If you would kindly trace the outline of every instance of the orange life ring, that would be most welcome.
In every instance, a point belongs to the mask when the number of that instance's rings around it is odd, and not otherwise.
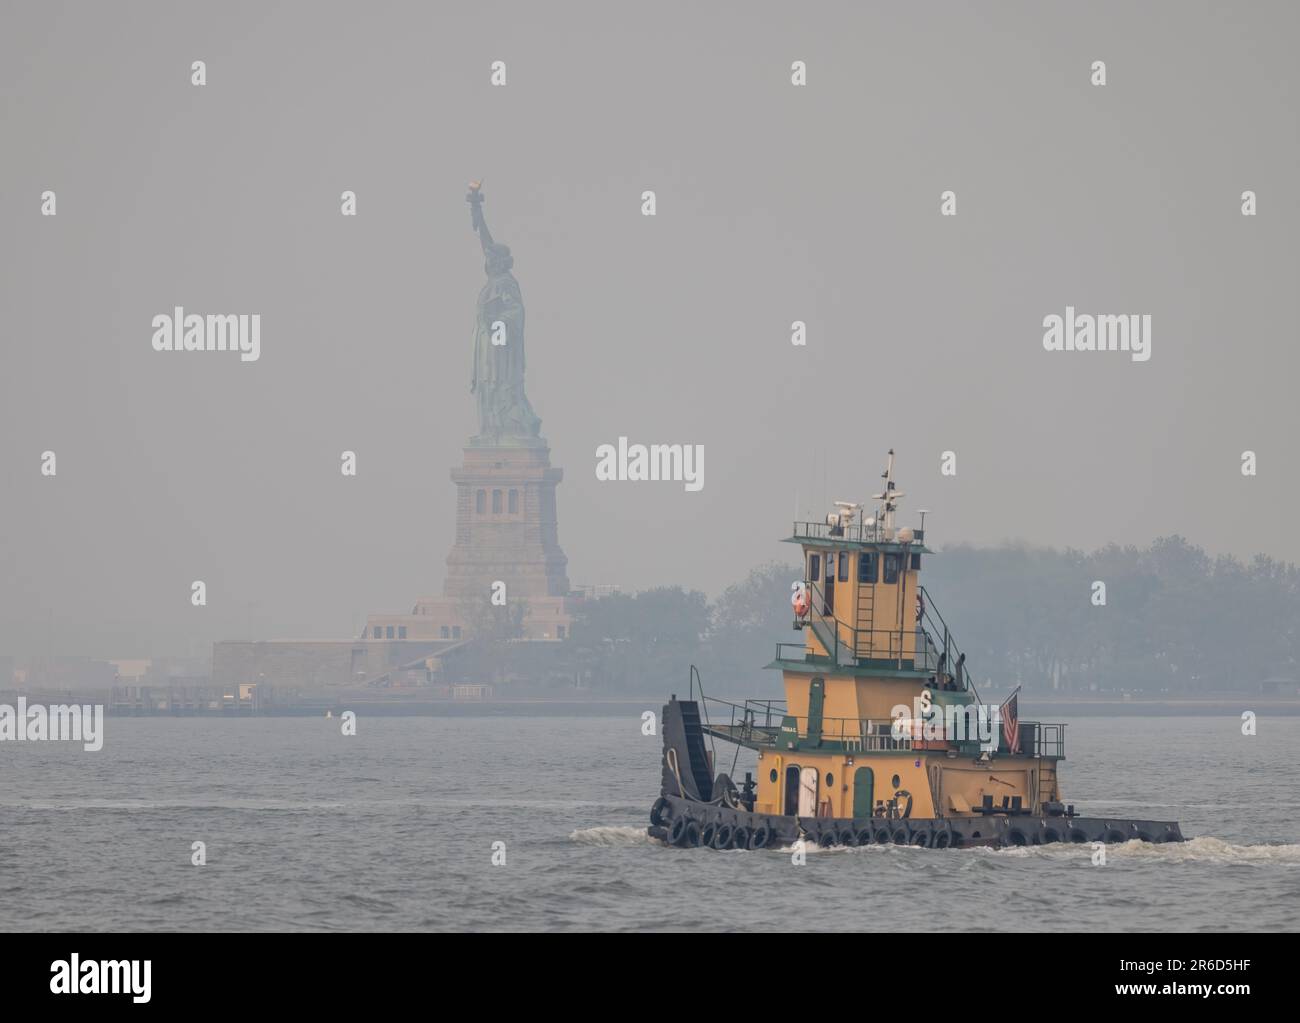
[[[792,599],[792,604],[797,617],[802,617],[807,614],[810,606],[807,589],[802,586],[794,592]]]

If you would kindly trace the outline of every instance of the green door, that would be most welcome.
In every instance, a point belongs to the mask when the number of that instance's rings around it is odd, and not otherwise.
[[[821,745],[824,697],[824,680],[818,677],[811,680],[810,685],[808,717],[806,733],[810,744],[815,747]]]
[[[854,774],[853,818],[868,818],[872,816],[874,803],[874,778],[872,769],[868,767],[859,767]]]

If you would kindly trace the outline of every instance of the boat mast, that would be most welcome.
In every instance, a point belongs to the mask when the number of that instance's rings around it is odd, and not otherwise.
[[[887,468],[881,475],[886,482],[882,493],[873,495],[873,499],[883,501],[878,516],[878,521],[882,529],[886,540],[892,540],[894,533],[895,514],[898,500],[905,496],[904,492],[896,490],[893,478],[894,450],[890,448],[888,454]]]

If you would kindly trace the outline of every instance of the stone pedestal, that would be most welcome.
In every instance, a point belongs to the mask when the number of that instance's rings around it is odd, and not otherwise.
[[[457,489],[457,520],[455,541],[448,557],[443,596],[453,599],[483,600],[489,597],[493,581],[505,581],[509,602],[568,595],[567,559],[558,543],[556,488],[564,473],[550,465],[547,443],[539,438],[526,442],[516,440],[503,445],[473,440],[464,450],[464,463],[450,472]]]

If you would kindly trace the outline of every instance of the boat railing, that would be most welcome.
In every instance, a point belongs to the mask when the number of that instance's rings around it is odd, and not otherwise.
[[[895,738],[892,732],[892,721],[849,718],[812,718],[788,715],[785,700],[747,700],[741,703],[705,697],[710,713],[706,730],[723,739],[740,740],[753,744],[777,747],[781,741],[822,741],[842,744],[845,750],[859,752],[909,750],[913,748],[911,738]],[[794,724],[793,734],[783,726],[792,719]]]
[[[802,521],[794,520],[791,536],[796,539],[828,540],[865,543],[888,543],[897,542],[880,523],[835,525],[824,522]],[[923,530],[912,529],[912,543],[923,543]]]
[[[921,585],[921,613],[919,625],[929,641],[928,645],[934,647],[936,658],[942,652],[942,661],[945,671],[953,676],[960,689],[971,689],[971,683],[969,670],[945,620],[933,602],[927,589]],[[942,638],[942,651],[938,649],[937,642]]]
[[[911,737],[896,738],[893,733],[893,720],[845,718],[810,718],[795,716],[795,732],[800,741],[817,741],[842,743],[846,752],[871,752],[909,750],[913,748]]]
[[[913,735],[898,737],[893,733],[894,720],[800,716],[787,714],[786,701],[749,699],[739,703],[701,695],[707,733],[725,740],[775,748],[787,743],[835,743],[846,752],[878,752],[954,748],[952,744],[976,743],[980,740],[973,734],[963,738],[922,739]],[[1065,759],[1065,724],[1033,721],[1019,721],[1020,755]],[[1010,755],[1005,735],[999,726],[996,753]]]
[[[931,672],[946,676],[934,682],[938,687],[963,691],[970,689],[970,674],[946,624],[936,609],[932,614],[928,591],[921,587],[920,616],[911,615],[909,624],[891,628],[859,628],[838,617],[818,582],[805,580],[809,601],[806,611],[795,619],[795,628],[810,628],[832,663],[838,665],[861,662],[891,662],[901,668]],[[796,644],[777,643],[776,660],[805,662],[815,658],[807,649]]]
[[[701,692],[701,702],[706,718],[706,730],[725,739],[736,738],[768,745],[775,745],[776,736],[780,732],[782,720],[786,715],[786,702],[780,699],[747,699],[741,704],[714,697],[706,697]]]
[[[700,698],[699,705],[703,720],[704,731],[710,736],[710,752],[711,758],[709,766],[711,771],[717,762],[716,749],[713,743],[713,729],[709,720],[708,705],[709,699],[705,694],[701,677],[696,666],[691,663],[690,668],[690,698],[694,700],[695,688],[699,688]]]
[[[1035,756],[1042,756],[1060,759],[1065,759],[1065,723],[1046,723],[1034,721],[1020,721],[1019,732],[1021,752]],[[1005,748],[1005,737],[1001,737],[1001,745]]]
[[[776,661],[782,661],[801,662],[806,660],[807,652],[806,644],[799,643],[777,642],[776,647]]]
[[[910,629],[902,637],[897,629],[851,629],[840,623],[852,636],[852,641],[842,636],[827,635],[827,653],[824,657],[810,652],[805,643],[778,642],[775,646],[775,660],[798,663],[815,663],[819,658],[833,664],[846,664],[850,661],[891,663],[910,670],[925,671],[936,674],[942,666],[946,674],[950,674],[929,636],[918,630],[915,634],[915,646],[907,640],[913,635]],[[963,690],[969,688],[969,675],[963,664],[962,675],[966,685],[957,684],[955,677],[950,679],[950,685],[944,687],[936,680],[936,687]]]

